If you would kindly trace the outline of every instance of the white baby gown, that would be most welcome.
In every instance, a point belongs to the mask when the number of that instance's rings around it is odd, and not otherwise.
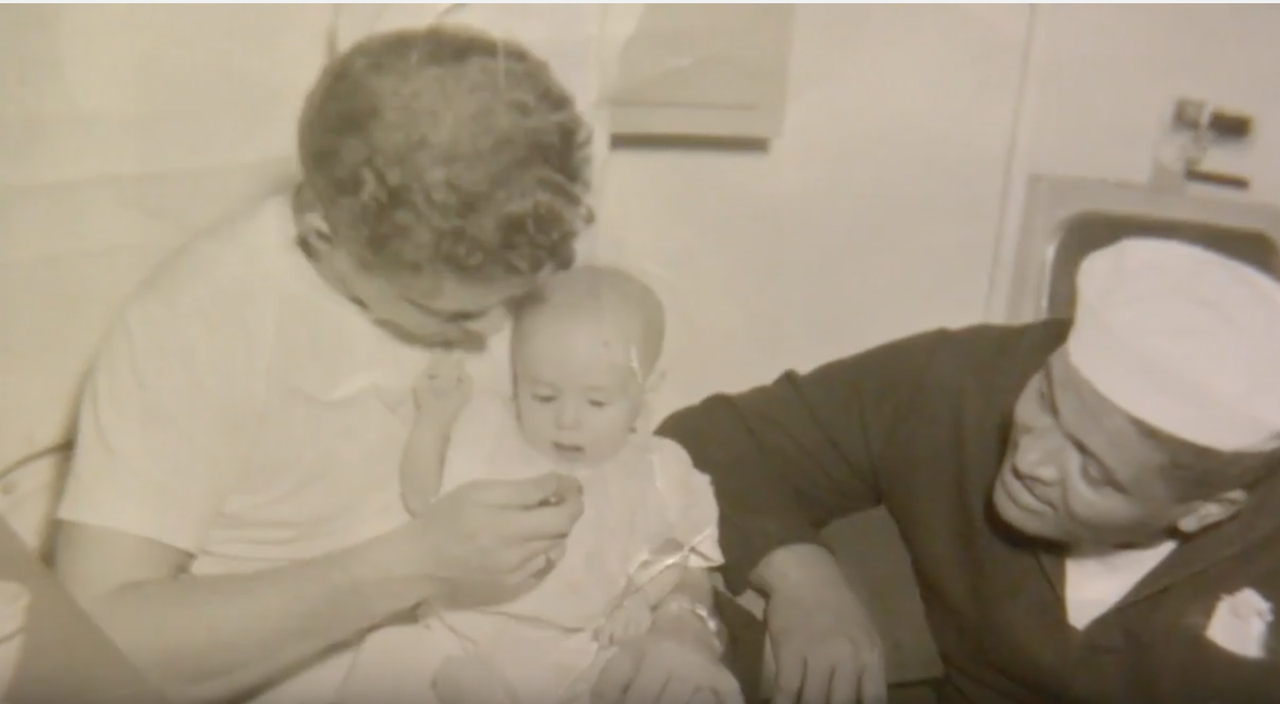
[[[8,690],[16,674],[24,652],[25,634],[28,612],[32,597],[30,591],[22,584],[10,581],[0,581],[0,701],[8,701]]]
[[[361,644],[340,696],[342,704],[438,704],[431,687],[437,668],[447,656],[480,650],[498,666],[520,704],[585,704],[595,675],[611,653],[597,644],[593,633],[637,581],[642,582],[678,558],[697,568],[717,567],[722,561],[717,532],[718,513],[709,478],[695,469],[686,452],[674,442],[649,435],[635,435],[618,455],[603,465],[575,468],[559,465],[535,452],[522,440],[510,400],[493,396],[477,396],[462,413],[450,438],[441,493],[479,478],[524,478],[555,471],[574,474],[583,486],[584,512],[568,538],[565,555],[553,571],[531,592],[506,604],[481,610],[442,612],[418,624],[387,627],[372,634]]]

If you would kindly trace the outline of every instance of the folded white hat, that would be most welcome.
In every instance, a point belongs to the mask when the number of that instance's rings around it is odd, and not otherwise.
[[[1066,350],[1071,363],[1096,389],[1125,412],[1158,429],[1201,446],[1224,451],[1260,451],[1280,446],[1280,282],[1245,264],[1206,248],[1156,237],[1134,237],[1097,251],[1085,259],[1078,272],[1076,311]]]

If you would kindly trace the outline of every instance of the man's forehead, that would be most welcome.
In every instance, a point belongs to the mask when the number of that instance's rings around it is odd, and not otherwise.
[[[1068,437],[1123,485],[1130,488],[1154,479],[1154,472],[1164,465],[1166,458],[1154,440],[1146,436],[1132,417],[1104,396],[1072,365],[1068,356],[1060,352],[1051,357],[1042,372],[1059,426]]]

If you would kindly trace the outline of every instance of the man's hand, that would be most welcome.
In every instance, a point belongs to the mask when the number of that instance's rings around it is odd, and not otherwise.
[[[559,473],[537,477],[519,480],[478,480],[459,486],[436,500],[417,519],[383,537],[379,552],[380,568],[422,587],[424,598],[438,608],[468,608],[502,603],[533,589],[563,556],[567,536],[581,515],[583,507],[580,483]]]
[[[876,629],[857,596],[853,593],[832,560],[832,569],[792,576],[786,587],[776,588],[769,595],[765,613],[767,632],[765,659],[765,687],[772,687],[772,704],[885,704],[887,693],[882,646]]]
[[[592,687],[591,704],[743,704],[743,695],[735,678],[720,660],[718,651],[705,642],[678,640],[655,631],[646,635],[623,643],[605,664]]]

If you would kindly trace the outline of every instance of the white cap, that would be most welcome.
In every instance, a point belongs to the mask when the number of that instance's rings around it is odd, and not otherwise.
[[[1074,367],[1102,394],[1128,414],[1174,436],[1208,448],[1224,451],[1262,451],[1280,446],[1280,284],[1258,270],[1205,248],[1156,237],[1129,238],[1087,256],[1078,271],[1075,320],[1066,344],[1067,354]]]

